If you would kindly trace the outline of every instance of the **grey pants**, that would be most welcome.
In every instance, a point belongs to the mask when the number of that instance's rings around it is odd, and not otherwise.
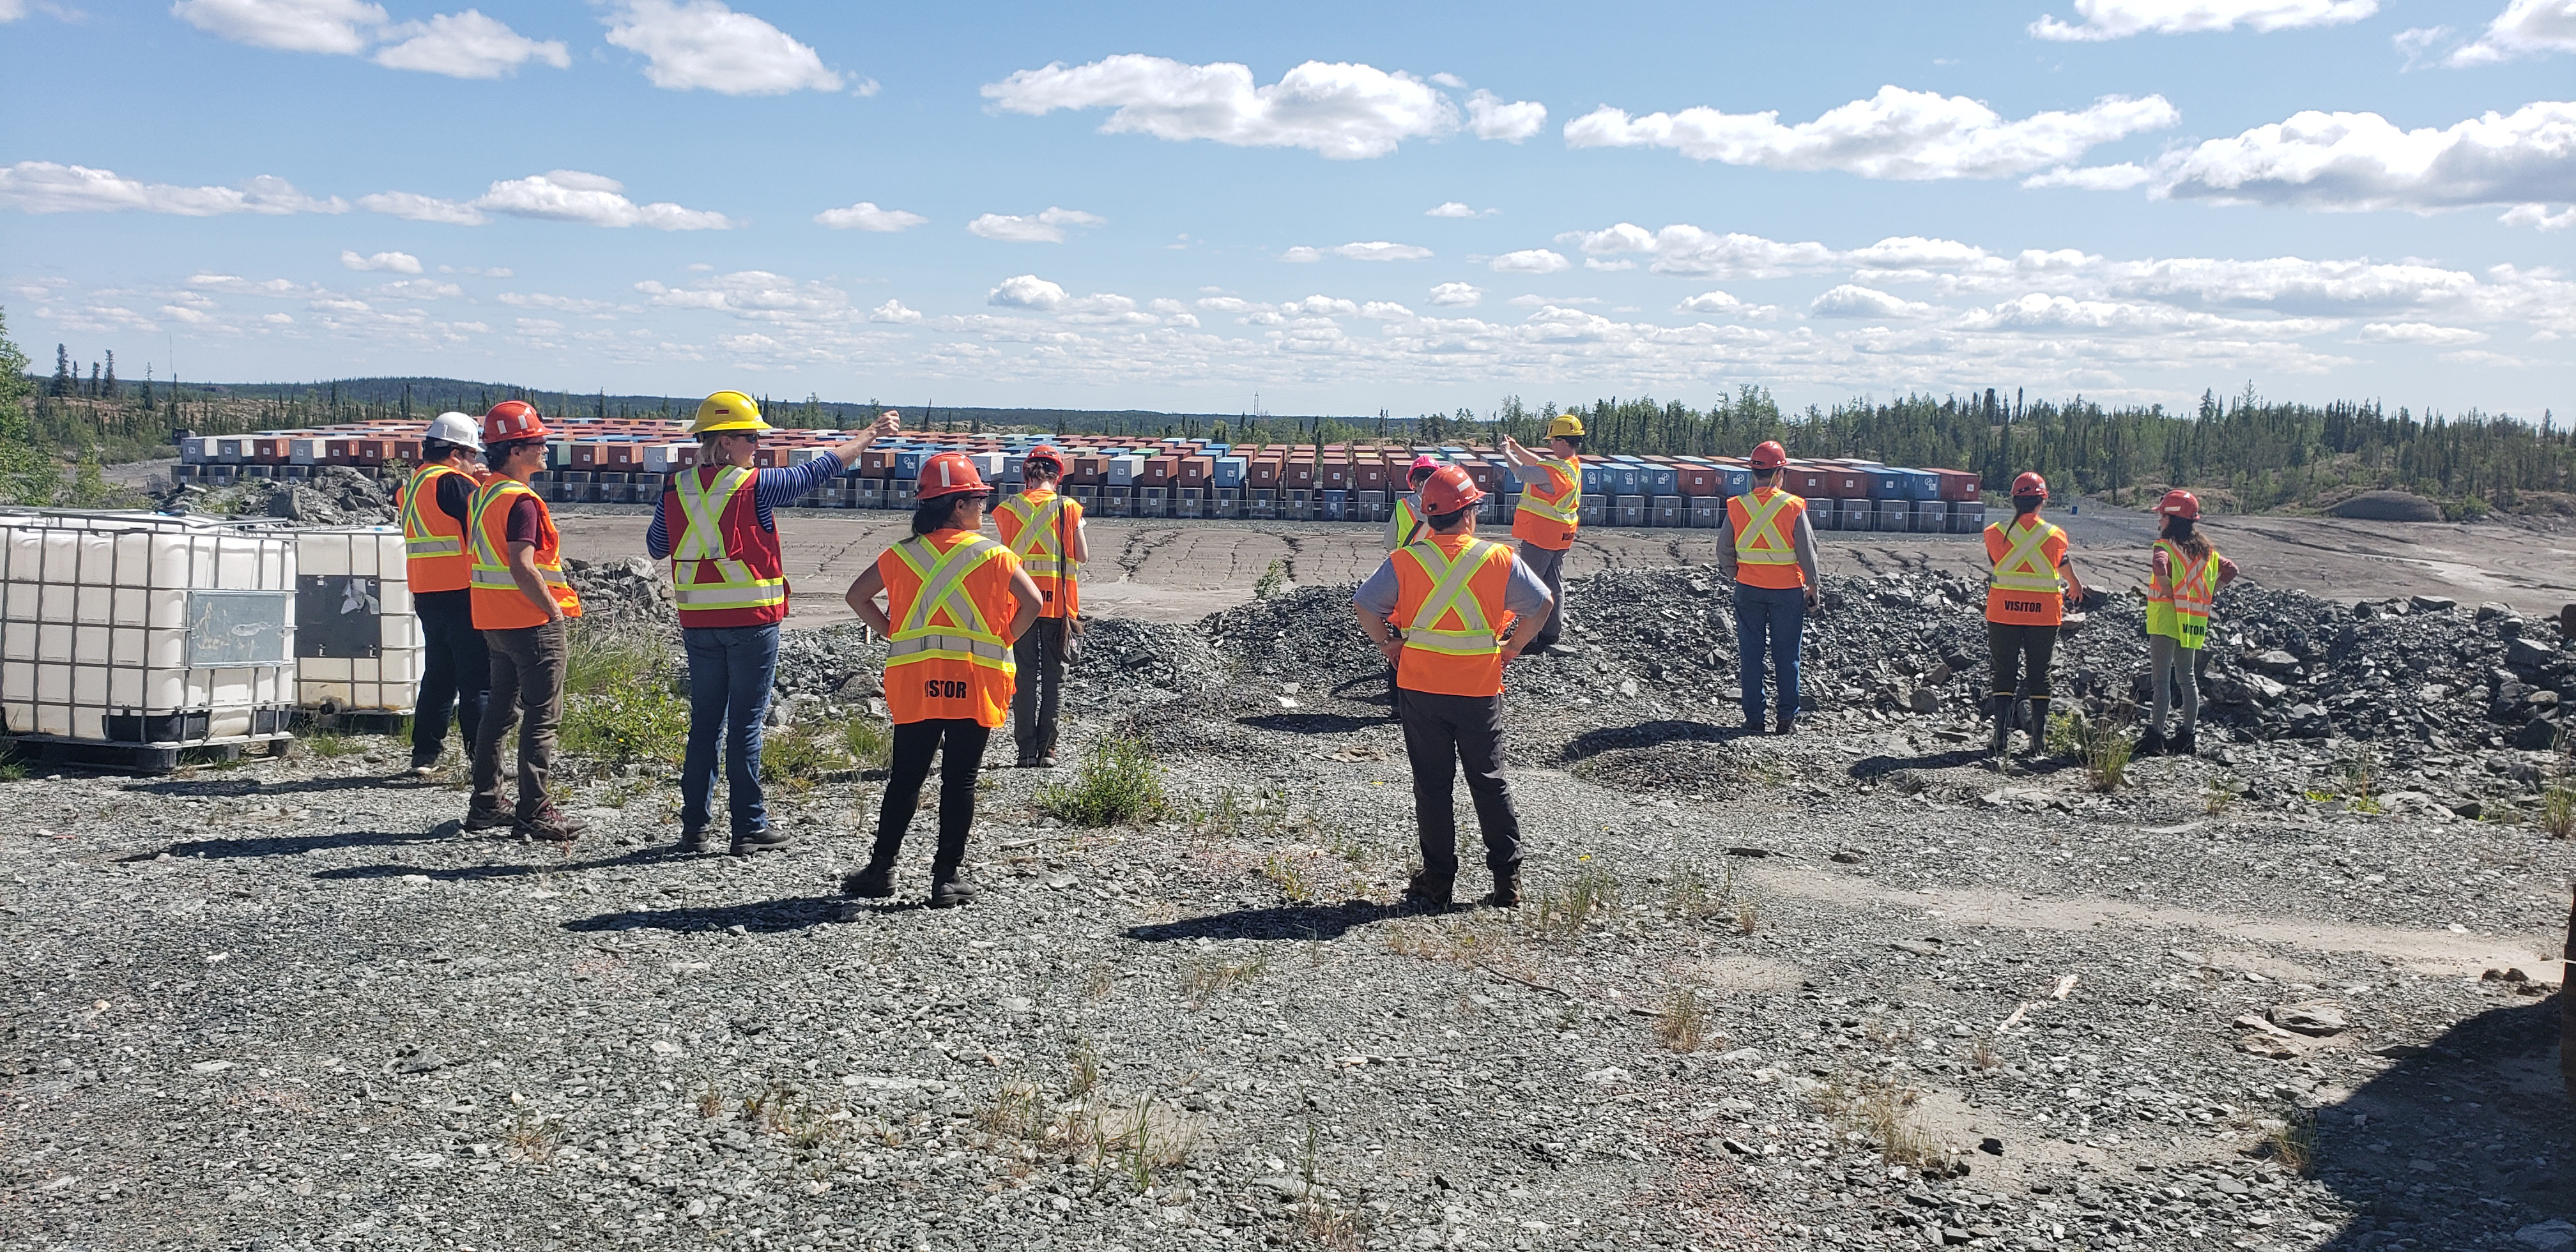
[[[1014,644],[1014,663],[1018,672],[1012,702],[1012,723],[1019,758],[1022,762],[1055,754],[1057,748],[1061,689],[1066,667],[1066,619],[1041,617]]]
[[[472,809],[487,812],[502,809],[501,744],[515,723],[518,730],[516,816],[527,820],[542,817],[550,807],[546,783],[556,751],[564,700],[564,685],[568,656],[568,624],[552,623],[527,628],[483,631],[490,653],[490,688],[481,726],[474,738]]]
[[[1549,616],[1529,638],[1526,648],[1532,650],[1548,648],[1558,642],[1565,619],[1565,608],[1562,587],[1562,565],[1568,550],[1543,548],[1525,541],[1517,546],[1517,556],[1548,589],[1553,600]]]
[[[2200,650],[2181,648],[2175,638],[2163,635],[2149,635],[2152,682],[2149,731],[2161,733],[2165,727],[2170,693],[2178,686],[2180,693],[2180,719],[2175,733],[2191,733],[2195,727],[2199,705],[2199,695],[2196,668]]]

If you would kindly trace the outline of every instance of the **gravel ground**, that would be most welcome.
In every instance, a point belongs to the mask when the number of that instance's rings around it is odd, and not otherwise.
[[[1105,620],[1088,636],[1069,699],[1072,745],[1133,733],[1154,747],[1171,807],[1141,826],[1075,831],[1039,814],[1036,771],[989,773],[975,846],[987,898],[961,911],[922,910],[930,816],[917,819],[896,906],[843,902],[833,883],[862,857],[878,784],[861,777],[776,794],[793,846],[755,859],[677,855],[670,781],[601,767],[565,771],[593,831],[567,852],[456,832],[465,797],[452,780],[393,786],[398,744],[145,779],[69,774],[0,784],[0,1248],[1831,1248],[2557,1248],[2576,1209],[2576,1118],[2557,1077],[2551,980],[2576,849],[2519,820],[2551,756],[2512,747],[2567,675],[2555,638],[2517,653],[2509,615],[2381,603],[2366,615],[2246,587],[2222,604],[2221,676],[2282,684],[2221,707],[2210,759],[2142,761],[2106,796],[2071,762],[1993,768],[1962,711],[1983,666],[1960,588],[1927,576],[1836,582],[1808,666],[1817,709],[1792,738],[1737,736],[1726,614],[1688,571],[1612,571],[1574,585],[1576,657],[1526,660],[1511,673],[1511,756],[1529,843],[1531,906],[1423,917],[1393,905],[1412,856],[1407,775],[1376,662],[1335,589],[1309,589],[1182,627]],[[781,665],[790,718],[854,716],[874,691],[874,644],[843,629],[800,633]],[[2103,719],[2135,696],[2135,601],[2113,596],[2070,638],[2061,673]]]

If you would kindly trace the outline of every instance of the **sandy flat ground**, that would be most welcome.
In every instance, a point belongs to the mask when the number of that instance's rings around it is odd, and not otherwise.
[[[2251,579],[2346,601],[2420,593],[2507,604],[2527,614],[2553,614],[2576,597],[2576,528],[2561,523],[2415,524],[2296,518],[2241,518],[2216,522],[2208,532]],[[1357,583],[1384,557],[1376,524],[1094,519],[1082,595],[1087,610],[1148,620],[1191,621],[1241,602],[1275,559],[1296,583]],[[906,532],[907,512],[818,510],[781,513],[796,625],[813,626],[851,619],[839,596],[866,563]],[[1819,532],[1827,573],[1892,572],[1915,567],[1984,572],[1983,547],[1971,536],[1902,536]],[[2080,515],[2053,514],[2075,539],[2081,572],[2096,586],[2118,588],[2143,581],[2155,521],[2143,512],[2087,506]],[[1586,529],[1566,565],[1569,577],[1613,567],[1713,564],[1716,534],[1706,530]],[[641,555],[649,510],[636,506],[558,506],[567,554],[592,560]]]

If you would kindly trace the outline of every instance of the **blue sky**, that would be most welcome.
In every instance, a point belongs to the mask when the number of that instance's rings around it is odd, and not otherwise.
[[[1793,402],[1990,387],[2184,405],[2206,388],[2456,410],[2568,410],[2576,327],[2576,0],[2008,0],[2004,4],[863,6],[708,0],[445,4],[416,0],[0,1],[13,70],[0,84],[0,302],[22,347],[223,381],[434,373],[562,389],[1074,406],[1397,414],[1640,393],[1694,402],[1754,382]]]

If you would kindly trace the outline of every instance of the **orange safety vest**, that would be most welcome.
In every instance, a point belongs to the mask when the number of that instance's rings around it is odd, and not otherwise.
[[[1079,616],[1078,569],[1064,550],[1070,542],[1064,537],[1082,525],[1083,512],[1079,503],[1050,490],[1030,489],[1005,500],[994,510],[994,520],[1002,541],[1018,559],[1038,588],[1042,599],[1040,617],[1070,618]]]
[[[2001,624],[2056,626],[2062,624],[2064,583],[2059,572],[2069,546],[2064,530],[2033,515],[1987,526],[1983,535],[1992,566],[1986,620]]]
[[[971,718],[989,729],[1003,725],[1016,685],[1011,639],[1004,634],[1018,606],[1010,588],[1020,562],[1005,546],[972,531],[949,529],[904,539],[879,556],[876,567],[888,593],[888,615],[896,629],[889,640],[884,685],[890,716],[895,723]]]
[[[1397,667],[1397,687],[1420,692],[1475,697],[1497,696],[1503,690],[1500,636],[1509,629],[1513,617],[1503,607],[1515,557],[1509,547],[1469,536],[1429,536],[1390,555],[1398,580],[1397,610],[1390,619],[1405,635]]]
[[[1582,491],[1579,455],[1559,461],[1549,457],[1540,464],[1549,481],[1544,485],[1529,482],[1523,486],[1512,529],[1514,538],[1544,549],[1569,550],[1579,528]]]
[[[465,590],[471,585],[472,558],[467,549],[466,526],[437,506],[438,480],[445,475],[462,475],[479,490],[482,478],[442,463],[432,463],[417,470],[404,488],[401,511],[401,523],[406,545],[408,587],[413,594]]]
[[[789,594],[778,533],[759,527],[757,509],[757,471],[730,465],[698,465],[676,474],[663,497],[663,514],[670,539],[675,606],[682,627],[738,627],[777,624],[787,615]]]
[[[1770,589],[1795,589],[1805,586],[1805,575],[1797,557],[1793,538],[1807,508],[1804,498],[1778,488],[1757,488],[1749,495],[1730,496],[1727,506],[1733,530],[1737,566],[1736,581],[1742,585]]]
[[[471,534],[471,615],[474,628],[485,630],[521,629],[546,624],[548,616],[525,597],[507,563],[507,521],[517,497],[524,496],[537,501],[541,534],[534,553],[536,567],[565,617],[578,617],[581,613],[579,598],[561,570],[559,534],[542,499],[524,485],[505,477],[495,477],[476,494],[473,512],[475,521]]]
[[[2153,548],[2166,554],[2165,574],[2151,574],[2146,607],[2146,634],[2173,637],[2183,649],[2202,648],[2220,576],[2219,554],[2213,546],[2206,558],[2194,564],[2177,543],[2160,538]]]

